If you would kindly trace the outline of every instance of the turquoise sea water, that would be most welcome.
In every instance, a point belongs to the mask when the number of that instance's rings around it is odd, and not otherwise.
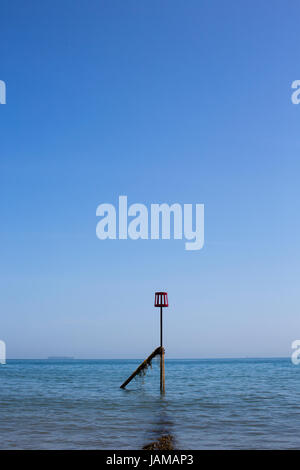
[[[78,360],[70,361],[22,360],[9,360],[5,366],[0,365],[0,449],[139,449],[163,433],[173,433],[177,449],[207,449],[300,448],[300,366],[293,365],[289,359],[230,359],[224,360],[166,360],[166,395],[161,397],[159,391],[159,363],[154,361],[153,366],[144,378],[136,378],[125,391],[118,387],[133,371],[141,361],[135,360]]]

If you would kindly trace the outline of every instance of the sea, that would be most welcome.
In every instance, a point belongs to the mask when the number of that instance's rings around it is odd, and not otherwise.
[[[162,435],[173,435],[176,449],[184,450],[203,449],[300,449],[300,366],[294,366],[289,358],[255,359],[238,359],[166,360],[166,393],[161,395],[159,389],[159,359],[155,360],[144,376],[135,378],[124,391],[120,386],[139,364],[140,360],[8,360],[6,365],[0,365],[0,449],[141,449]]]

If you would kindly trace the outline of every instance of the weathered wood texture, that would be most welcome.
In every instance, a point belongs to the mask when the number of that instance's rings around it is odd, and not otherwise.
[[[160,310],[160,345],[161,349],[160,356],[160,391],[163,395],[165,392],[165,363],[164,358],[163,339],[163,309],[161,305]]]
[[[160,357],[160,389],[161,393],[165,394],[165,360],[164,356],[165,356],[164,348],[162,348],[162,351]]]
[[[162,359],[162,354],[164,357],[164,349],[160,347],[159,347],[155,349],[139,366],[130,376],[120,387],[120,388],[124,388],[129,384],[132,379],[144,369],[148,367],[148,365],[150,365],[152,360],[155,356],[160,355]]]

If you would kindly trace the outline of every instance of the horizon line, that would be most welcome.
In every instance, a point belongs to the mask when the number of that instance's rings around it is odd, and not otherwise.
[[[53,360],[62,360],[60,361],[67,360],[73,361],[80,360],[143,360],[143,357],[129,357],[125,358],[120,357],[110,358],[112,357],[102,358],[83,358],[70,356],[68,357],[59,356],[55,357],[50,355],[49,357],[37,358],[6,358],[6,360],[46,360],[44,361]],[[288,354],[287,356],[237,356],[215,357],[178,357],[166,358],[166,360],[216,360],[220,359],[224,360],[229,359],[282,359],[291,358]]]

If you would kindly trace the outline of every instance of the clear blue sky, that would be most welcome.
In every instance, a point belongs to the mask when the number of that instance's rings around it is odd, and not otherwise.
[[[300,337],[299,294],[299,202],[300,107],[291,103],[291,82],[300,78],[299,43],[299,1],[151,0],[77,1],[57,0],[31,1],[1,0],[0,77],[7,84],[7,105],[0,105],[0,208],[1,212],[0,257],[0,339],[6,340],[8,357],[35,358],[51,355],[70,355],[85,358],[143,357],[158,345],[159,311],[153,307],[154,290],[168,290],[170,307],[165,312],[165,340],[168,357],[289,356],[291,342]],[[101,241],[96,238],[96,207],[103,202],[116,204],[118,195],[128,195],[129,203],[205,203],[205,247],[199,252],[184,251],[184,241]]]

